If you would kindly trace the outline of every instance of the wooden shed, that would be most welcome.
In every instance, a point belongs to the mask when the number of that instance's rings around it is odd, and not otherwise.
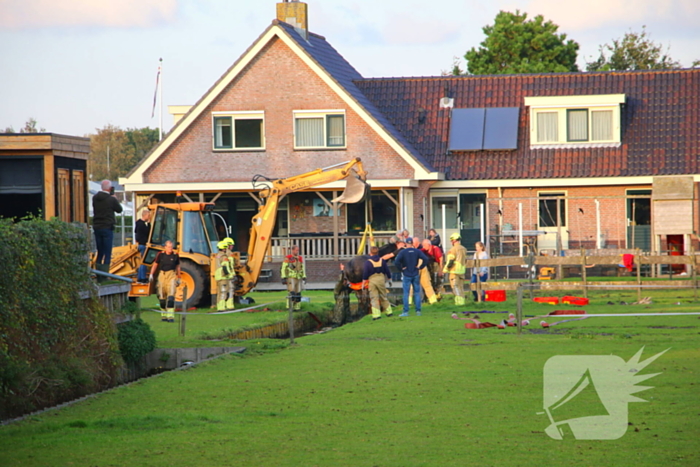
[[[46,133],[28,133],[24,134],[0,134],[0,217],[15,218],[33,214],[48,219],[55,217],[67,222],[75,222],[88,223],[88,214],[87,162],[90,150],[90,142],[89,138]]]

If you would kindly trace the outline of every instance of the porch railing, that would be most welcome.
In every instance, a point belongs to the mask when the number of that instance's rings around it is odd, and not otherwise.
[[[335,256],[333,247],[334,243],[334,236],[317,236],[312,237],[273,237],[265,260],[275,262],[283,260],[285,256],[289,254],[292,246],[297,245],[300,247],[300,253],[306,260],[331,260]],[[338,256],[339,260],[347,260],[357,255],[362,240],[362,236],[340,236],[338,239]],[[390,236],[374,236],[375,245],[381,246],[388,243]],[[369,246],[368,241],[365,250],[362,254],[368,254]]]

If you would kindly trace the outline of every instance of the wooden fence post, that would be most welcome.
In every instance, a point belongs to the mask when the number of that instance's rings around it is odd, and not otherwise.
[[[641,269],[642,259],[641,252],[638,248],[636,251],[636,255],[635,256],[637,260],[637,274],[638,296],[638,301],[641,301],[642,297],[641,296],[642,291],[641,276]]]
[[[517,290],[517,306],[516,311],[517,329],[517,333],[519,336],[522,332],[522,318],[523,320],[522,306],[523,292],[522,287],[519,283]]]
[[[476,282],[475,287],[477,295],[477,302],[481,302],[481,290],[480,269],[480,260],[479,258],[475,258],[475,268],[473,268],[477,271],[476,276]],[[467,276],[469,276],[468,273]]]
[[[581,273],[583,285],[583,290],[584,298],[588,298],[587,291],[587,283],[586,260],[586,250],[583,248],[581,248]]]
[[[179,335],[184,337],[186,334],[186,313],[188,308],[187,305],[187,285],[184,285],[183,290],[182,311],[183,313],[179,315]]]

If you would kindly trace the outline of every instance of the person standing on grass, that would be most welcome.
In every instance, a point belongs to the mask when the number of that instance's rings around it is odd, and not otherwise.
[[[431,282],[429,269],[431,260],[426,251],[422,247],[422,243],[420,238],[415,235],[412,239],[412,246],[425,254],[428,259],[428,263],[425,268],[421,269],[419,275],[419,279],[423,293],[429,304],[437,303],[438,299],[434,290]],[[413,303],[413,292],[412,289],[409,293],[409,305]]]
[[[160,269],[158,277],[158,296],[160,301],[161,313],[161,321],[174,322],[175,292],[180,283],[181,272],[179,255],[173,249],[173,242],[169,239],[164,246],[164,250],[158,253],[154,261],[149,277],[149,282],[153,282],[156,270]]]
[[[443,264],[443,254],[439,247],[433,245],[429,239],[424,239],[422,243],[422,251],[425,253],[429,260],[429,266],[426,268],[430,283],[435,297],[435,302],[441,298],[442,288],[442,280],[443,274],[442,270]],[[430,296],[428,296],[429,300],[430,302]]]
[[[301,306],[301,296],[302,282],[306,283],[306,277],[303,259],[299,253],[299,245],[294,245],[291,249],[291,254],[286,256],[282,264],[281,273],[282,283],[286,285],[289,293],[288,306],[292,305],[294,310],[300,310]]]
[[[228,307],[227,301],[230,296],[233,301],[233,296],[231,288],[231,278],[233,274],[233,263],[228,254],[228,243],[225,239],[217,243],[219,251],[216,256],[215,280],[217,285],[217,311],[224,311],[230,309],[234,307]]]
[[[489,268],[486,266],[482,266],[478,268],[474,266],[471,278],[471,283],[476,284],[478,280],[481,284],[487,281],[489,274]],[[489,255],[485,250],[485,245],[480,241],[475,243],[476,252],[474,254],[474,260],[484,260],[489,259]],[[475,288],[472,292],[475,303],[479,296]],[[485,291],[482,290],[481,295],[481,301],[484,301]]]
[[[407,239],[406,248],[401,250],[395,260],[395,265],[402,274],[403,296],[403,313],[399,316],[406,317],[409,315],[409,298],[411,286],[413,288],[413,294],[415,307],[417,316],[421,316],[421,297],[420,270],[426,267],[428,263],[428,259],[423,252],[413,247],[412,239]]]
[[[461,306],[466,304],[464,295],[463,284],[463,277],[466,272],[466,263],[467,253],[465,248],[461,244],[461,235],[458,233],[453,233],[450,237],[452,247],[447,254],[445,266],[443,270],[444,273],[449,273],[449,281],[455,297],[455,305]]]
[[[369,290],[373,320],[377,320],[381,318],[381,312],[384,311],[387,317],[393,316],[391,305],[387,298],[386,280],[391,281],[391,274],[388,266],[385,260],[379,256],[379,248],[373,245],[370,249],[370,256],[364,265],[363,274],[363,290],[366,283]]]

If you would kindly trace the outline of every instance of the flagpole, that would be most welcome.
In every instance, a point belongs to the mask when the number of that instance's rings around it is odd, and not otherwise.
[[[162,82],[163,78],[162,67],[163,60],[164,59],[160,58],[160,70],[159,93],[160,106],[159,117],[160,120],[159,125],[159,141],[162,141],[163,129],[163,108],[162,89],[163,87]]]

